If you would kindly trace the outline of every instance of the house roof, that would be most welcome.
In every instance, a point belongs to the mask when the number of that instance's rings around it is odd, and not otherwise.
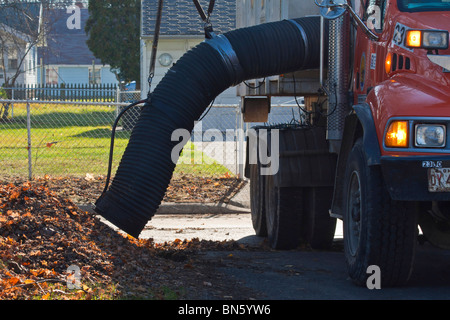
[[[38,31],[39,25],[40,6],[41,6],[40,2],[33,2],[22,1],[18,2],[2,2],[0,5],[0,21],[5,25],[23,34],[31,36],[36,35]]]
[[[89,49],[86,43],[88,38],[84,30],[89,14],[88,9],[83,8],[81,11],[81,28],[69,29],[67,26],[67,20],[73,14],[68,12],[64,9],[53,9],[52,12],[55,19],[51,26],[47,39],[47,46],[38,49],[38,59],[43,58],[44,64],[49,65],[91,65],[94,59],[97,65],[102,65],[100,59],[96,59],[93,54]]]
[[[204,36],[204,23],[201,19],[199,14],[192,0],[164,0],[163,11],[160,32],[160,36]],[[222,0],[215,2],[214,9],[210,20],[216,33],[222,34],[235,29],[236,25],[236,0]],[[146,37],[153,36],[155,27],[158,7],[158,0],[142,0],[142,25],[141,36]],[[198,0],[206,12],[209,5],[209,0]]]

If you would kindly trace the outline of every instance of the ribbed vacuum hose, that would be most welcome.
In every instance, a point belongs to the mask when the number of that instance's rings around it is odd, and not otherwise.
[[[309,17],[292,20],[285,20],[236,30],[203,42],[188,52],[171,68],[152,93],[151,102],[145,105],[131,134],[129,142],[110,187],[96,202],[95,211],[121,229],[134,237],[138,237],[148,221],[152,218],[162,201],[176,165],[171,158],[172,150],[180,141],[170,141],[173,131],[181,128],[192,131],[195,122],[215,97],[228,88],[241,82],[247,80],[292,72],[302,69],[314,69],[319,67],[320,41],[320,17]]]

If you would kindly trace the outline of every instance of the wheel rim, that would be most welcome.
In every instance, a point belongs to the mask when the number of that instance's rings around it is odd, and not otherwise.
[[[358,172],[354,171],[351,177],[347,192],[347,209],[346,216],[347,220],[346,227],[347,235],[346,235],[349,252],[353,256],[355,256],[359,245],[360,232],[361,228],[361,215],[362,207],[361,197],[360,178]]]

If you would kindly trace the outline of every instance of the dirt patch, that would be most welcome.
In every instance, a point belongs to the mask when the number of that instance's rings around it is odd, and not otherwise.
[[[264,248],[253,248],[231,241],[214,242],[195,239],[190,241],[177,239],[169,243],[155,243],[151,240],[136,239],[113,230],[104,224],[95,216],[78,208],[74,201],[66,196],[65,191],[82,199],[93,199],[85,195],[103,188],[100,180],[89,181],[81,179],[71,190],[64,180],[59,181],[48,180],[19,183],[0,184],[0,299],[132,299],[136,298],[157,299],[239,299],[258,298],[256,294],[247,289],[215,272],[215,262],[205,263],[201,256],[202,251],[235,250],[264,250]],[[68,268],[80,273],[71,274]],[[70,289],[67,281],[76,288]]]

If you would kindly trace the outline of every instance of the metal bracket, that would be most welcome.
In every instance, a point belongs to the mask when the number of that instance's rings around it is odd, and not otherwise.
[[[228,74],[232,76],[233,80],[233,86],[238,84],[243,81],[243,76],[244,72],[237,56],[237,55],[228,39],[223,35],[219,35],[205,42],[216,50],[221,56],[225,64],[228,71]]]

